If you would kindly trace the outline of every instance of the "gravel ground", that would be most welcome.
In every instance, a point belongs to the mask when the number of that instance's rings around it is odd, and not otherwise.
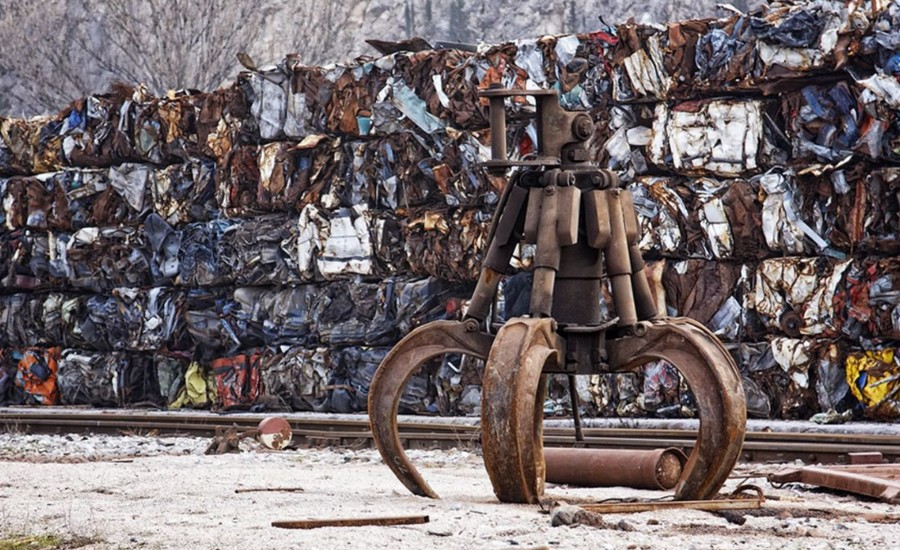
[[[653,548],[892,548],[900,538],[900,524],[876,520],[871,514],[897,514],[893,506],[793,485],[778,490],[761,479],[749,480],[763,488],[770,499],[761,515],[746,515],[741,526],[712,513],[686,510],[604,516],[604,527],[551,527],[549,517],[536,506],[500,504],[495,500],[479,455],[470,451],[409,451],[410,456],[443,499],[431,500],[409,495],[373,450],[314,449],[273,452],[247,440],[238,454],[203,456],[208,439],[123,436],[50,436],[1,433],[0,444],[0,545],[14,537],[51,534],[59,547],[102,548],[302,548],[307,549],[382,548],[592,548],[638,549]],[[429,524],[391,527],[354,527],[290,530],[270,527],[272,520],[400,515],[429,514]],[[572,503],[626,497],[660,498],[664,493],[617,488],[579,489],[549,485],[545,501],[562,500]],[[741,465],[725,488],[733,488],[746,477],[778,469],[780,465]],[[302,487],[304,492],[235,492],[235,488]]]

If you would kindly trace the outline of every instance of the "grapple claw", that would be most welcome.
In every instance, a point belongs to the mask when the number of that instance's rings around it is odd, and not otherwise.
[[[375,444],[386,463],[405,486],[415,495],[439,498],[409,460],[403,449],[397,425],[397,418],[401,396],[408,380],[425,362],[435,357],[449,353],[466,354],[483,360],[487,358],[493,340],[492,336],[485,333],[468,331],[463,322],[451,321],[434,321],[412,331],[391,350],[382,362],[372,379],[369,390],[368,407],[370,426]]]
[[[546,377],[541,374],[546,363],[556,361],[564,355],[562,341],[554,331],[552,319],[515,318],[509,321],[500,329],[486,362],[482,386],[482,432],[484,461],[496,495],[502,502],[535,503],[543,493],[545,474],[542,434],[543,418],[543,395],[546,389]]]
[[[646,323],[647,331],[643,335],[609,340],[608,346],[611,368],[616,371],[631,370],[649,361],[662,359],[671,362],[684,377],[692,391],[698,407],[700,423],[697,440],[685,466],[683,475],[676,487],[675,498],[681,500],[711,499],[722,486],[740,456],[746,424],[746,405],[739,372],[732,358],[713,334],[698,322],[685,318],[667,318]]]
[[[600,374],[632,370],[652,360],[667,360],[681,372],[693,392],[701,417],[698,437],[676,488],[676,499],[709,499],[720,489],[740,455],[746,421],[746,408],[740,375],[730,355],[710,331],[689,319],[657,319],[660,309],[648,281],[640,248],[640,229],[630,192],[620,183],[617,176],[591,162],[588,146],[593,127],[589,115],[562,110],[556,91],[491,88],[478,93],[490,103],[492,157],[484,166],[495,175],[509,174],[491,229],[481,273],[467,311],[469,331],[462,322],[434,322],[412,332],[388,354],[372,381],[368,406],[373,435],[384,461],[414,494],[437,497],[402,452],[396,421],[401,392],[409,377],[427,360],[443,353],[462,353],[486,359],[482,388],[482,440],[485,465],[497,497],[504,502],[535,503],[544,491],[545,471],[543,451],[543,396],[546,391],[546,374]],[[527,309],[532,317],[515,317],[505,322],[495,338],[477,331],[496,303],[500,281],[520,243],[535,244],[531,289]],[[536,158],[512,161],[506,157],[505,98],[531,95],[539,122]],[[610,291],[616,319],[605,322],[600,309],[604,279]]]

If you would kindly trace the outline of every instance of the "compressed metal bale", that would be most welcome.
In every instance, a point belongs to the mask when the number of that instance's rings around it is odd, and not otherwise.
[[[189,158],[184,163],[171,165],[163,169],[155,170],[150,182],[150,189],[155,213],[171,225],[179,225],[195,221],[203,221],[216,217],[218,209],[215,199],[215,182],[218,177],[216,165],[211,160],[202,158]]]
[[[293,252],[297,246],[299,236],[297,231],[295,218],[282,215],[270,215],[236,221],[221,233],[215,245],[218,265],[227,266],[230,282],[245,285],[256,285],[265,284],[286,285],[300,282],[299,270]]]
[[[238,315],[240,304],[232,299],[227,292],[217,289],[194,289],[187,292],[184,314],[185,327],[191,339],[187,344],[189,349],[194,349],[203,357],[208,358],[228,352],[235,352],[240,349],[264,345],[264,335],[260,329],[248,323],[248,319]]]
[[[117,287],[146,287],[152,285],[152,277],[150,265],[150,250],[140,229],[120,226],[104,228],[84,228],[69,234],[51,235],[55,258],[51,263],[51,267],[68,281],[72,287],[97,292],[105,292]]]
[[[408,220],[404,231],[406,240],[405,246],[411,273],[418,276],[433,276],[451,281],[476,281],[480,266],[480,260],[486,246],[488,228],[486,222],[491,215],[480,209],[451,208],[439,211],[416,211]]]
[[[846,358],[846,377],[850,390],[863,406],[865,416],[872,419],[896,421],[900,415],[900,378],[895,358],[899,349],[891,344],[871,350],[850,352]]]
[[[38,144],[41,127],[51,121],[51,117],[44,116],[26,120],[11,118],[0,118],[0,162],[0,174],[8,175],[23,174],[35,174],[35,166],[36,144]]]
[[[224,410],[247,409],[257,401],[262,391],[260,372],[260,365],[266,353],[265,350],[249,350],[243,353],[212,359],[209,364],[209,368],[215,380],[216,388],[216,408]]]
[[[279,345],[312,343],[316,339],[315,328],[312,323],[311,309],[316,293],[316,288],[313,284],[295,287],[274,289],[258,287],[243,287],[234,289],[233,299],[240,307],[235,313],[236,318],[247,325],[249,331],[261,335],[266,345]]]
[[[472,416],[480,413],[480,391],[482,374],[484,369],[484,362],[469,356],[461,355],[447,355],[434,361],[438,364],[434,369],[433,383],[436,391],[435,404],[438,412],[443,416]],[[476,391],[479,398],[472,402],[472,394]]]
[[[747,174],[778,163],[781,156],[764,120],[773,105],[764,101],[737,99],[706,99],[701,101],[680,103],[671,108],[664,103],[656,104],[652,137],[648,150],[650,162],[659,168],[684,174],[713,175],[733,177]]]
[[[54,334],[46,332],[43,320],[45,294],[22,294],[0,295],[0,346],[9,346],[14,347],[34,345],[47,345],[60,342],[55,337],[60,337],[58,333]]]
[[[23,404],[25,399],[24,390],[16,384],[16,377],[18,368],[19,352],[11,348],[4,347],[0,347],[0,405],[9,406],[14,406]]]
[[[13,360],[17,360],[17,367],[15,385],[21,390],[23,397],[23,404],[49,406],[59,404],[59,389],[57,383],[57,375],[58,363],[61,351],[60,347],[16,349],[12,355]]]
[[[114,407],[121,404],[118,397],[116,384],[119,371],[129,358],[122,352],[107,352],[101,353],[69,349],[62,350],[57,376],[62,405],[88,405],[102,407]]]
[[[741,343],[732,350],[746,384],[744,388],[748,401],[748,414],[758,418],[810,419],[814,414],[831,410],[842,412],[855,406],[855,400],[850,394],[846,383],[842,383],[844,372],[843,358],[852,344],[817,338],[790,338],[776,337],[767,342]]]
[[[314,411],[321,407],[324,401],[328,375],[328,369],[324,359],[328,348],[306,348],[298,346],[292,347],[284,346],[288,348],[263,359],[260,369],[263,390],[266,396],[276,399],[279,404],[292,410],[305,411]]]
[[[846,318],[843,301],[835,299],[837,294],[844,295],[846,273],[851,264],[851,260],[839,261],[826,257],[810,258],[767,259],[758,265],[753,283],[753,289],[747,296],[747,309],[759,319],[768,332],[785,333],[790,336],[811,335],[833,336],[838,334]]]
[[[671,315],[689,317],[704,324],[725,341],[739,340],[746,333],[742,328],[745,315],[745,295],[749,284],[747,279],[753,272],[740,264],[703,260],[686,260],[682,261],[667,261],[661,282],[664,290],[667,310]]]
[[[178,253],[179,272],[177,280],[177,284],[188,287],[221,285],[233,281],[235,275],[228,265],[221,262],[219,244],[225,231],[234,225],[233,221],[220,219],[207,222],[189,224],[182,229],[181,245]]]
[[[168,406],[174,402],[185,386],[186,381],[185,377],[190,361],[189,354],[184,352],[180,353],[167,351],[153,354],[153,361],[157,378],[157,382],[160,389],[161,404]]]
[[[0,274],[0,281],[4,288],[12,289],[33,290],[52,288],[56,289],[66,287],[65,273],[56,269],[50,258],[52,243],[47,233],[26,229],[0,233],[0,265],[4,269]]]
[[[857,253],[892,255],[900,254],[900,222],[900,199],[897,194],[900,187],[900,169],[887,166],[874,168],[866,163],[850,163],[835,171],[800,171],[797,177],[796,192],[803,198],[798,215],[836,249],[848,253]]]

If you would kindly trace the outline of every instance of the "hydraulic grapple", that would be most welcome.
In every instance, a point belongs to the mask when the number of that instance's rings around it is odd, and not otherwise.
[[[428,360],[447,354],[464,354],[484,360],[481,424],[484,462],[497,496],[503,502],[536,503],[543,492],[545,468],[542,437],[544,395],[548,374],[568,374],[574,396],[574,376],[631,371],[650,361],[666,360],[682,374],[694,395],[700,418],[698,437],[676,488],[676,499],[708,499],[717,493],[740,455],[746,423],[745,399],[739,372],[729,353],[709,330],[691,319],[661,317],[653,298],[638,245],[640,234],[630,192],[620,186],[616,175],[591,163],[586,144],[594,129],[589,115],[561,110],[556,91],[490,89],[481,93],[490,100],[492,157],[486,168],[501,175],[514,168],[495,212],[481,274],[463,321],[434,321],[412,331],[391,350],[375,374],[370,387],[368,408],[374,440],[386,463],[410,491],[421,496],[438,497],[407,458],[398,435],[397,418],[400,397],[409,378]],[[489,315],[499,284],[519,243],[535,244],[534,263],[529,313],[493,327]],[[504,99],[513,96],[533,96],[536,103],[537,153],[518,161],[507,160]],[[607,276],[615,314],[613,319],[601,319],[601,285]],[[576,434],[580,425],[575,405]]]

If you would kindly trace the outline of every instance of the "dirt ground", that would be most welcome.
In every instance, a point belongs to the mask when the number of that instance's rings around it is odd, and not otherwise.
[[[15,548],[12,543],[30,535],[31,548],[197,548],[201,549],[270,548],[337,549],[370,548],[516,548],[702,549],[709,548],[896,548],[900,527],[896,521],[881,522],[871,514],[898,514],[894,506],[794,485],[777,489],[754,475],[778,469],[779,465],[741,465],[725,488],[732,488],[746,479],[763,488],[769,499],[764,510],[743,517],[743,526],[713,513],[687,510],[604,516],[604,528],[584,526],[551,527],[550,517],[537,506],[499,504],[495,499],[480,457],[472,450],[410,451],[410,456],[442,499],[434,500],[411,496],[382,463],[377,451],[340,449],[268,451],[248,441],[239,455],[203,456],[208,439],[123,436],[43,436],[0,433],[0,548]],[[336,527],[307,530],[288,530],[271,527],[273,520],[428,514],[428,524],[390,527]],[[549,485],[545,501],[563,500],[571,503],[629,497],[658,498],[666,494],[618,488],[580,489]],[[303,488],[302,492],[234,492],[240,488]]]

